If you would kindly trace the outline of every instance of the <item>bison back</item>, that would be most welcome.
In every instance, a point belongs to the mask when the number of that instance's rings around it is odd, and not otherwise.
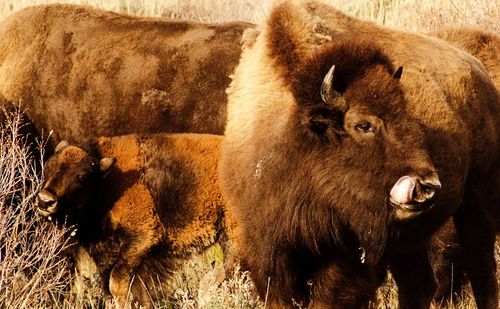
[[[22,107],[27,110],[28,117],[40,131],[54,130],[54,143],[64,138],[76,143],[101,136],[112,136],[131,133],[178,132],[222,133],[225,125],[226,101],[225,89],[229,83],[229,76],[237,63],[240,55],[240,41],[243,30],[253,25],[244,23],[206,24],[162,18],[142,18],[118,14],[83,6],[69,5],[44,5],[25,9],[5,19],[0,26],[0,95],[6,100],[17,103],[22,99]]]

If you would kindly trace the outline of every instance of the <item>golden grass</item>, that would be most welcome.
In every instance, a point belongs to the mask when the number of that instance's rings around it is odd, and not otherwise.
[[[372,20],[382,25],[414,31],[424,32],[438,28],[444,25],[472,25],[482,28],[500,32],[500,0],[479,0],[475,1],[463,0],[359,0],[355,1],[345,0],[325,0],[325,2],[337,7],[347,13],[363,18]],[[240,20],[257,23],[263,19],[277,0],[182,0],[178,1],[170,0],[4,0],[0,5],[0,17],[8,15],[12,12],[31,5],[60,2],[61,3],[79,3],[124,13],[147,16],[158,16],[200,20],[208,22],[219,22],[233,20]]]

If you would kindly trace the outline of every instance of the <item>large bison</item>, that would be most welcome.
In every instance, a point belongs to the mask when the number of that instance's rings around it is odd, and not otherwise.
[[[228,92],[228,118],[219,169],[223,195],[238,223],[237,232],[238,254],[244,267],[250,270],[260,296],[267,296],[271,307],[290,307],[297,303],[310,308],[356,308],[366,306],[380,280],[380,274],[387,262],[397,283],[401,308],[428,308],[435,290],[435,283],[428,259],[429,240],[434,232],[452,216],[465,254],[465,262],[479,308],[498,308],[498,295],[493,252],[495,240],[493,213],[497,212],[500,190],[499,148],[500,112],[499,95],[483,66],[473,57],[435,38],[387,29],[349,17],[323,3],[307,2],[301,5],[284,3],[274,9],[267,22],[256,33],[254,41],[247,42]]]
[[[101,136],[112,136],[131,133],[179,132],[193,132],[223,134],[226,120],[226,97],[225,90],[230,81],[229,76],[238,62],[241,51],[240,42],[243,30],[253,25],[244,23],[207,24],[162,18],[142,18],[123,15],[83,6],[57,4],[27,8],[8,17],[0,23],[0,105],[6,106],[21,101],[21,106],[26,112],[26,116],[35,126],[39,133],[53,130],[52,141],[56,143],[63,139],[78,143]]]
[[[223,202],[219,189],[216,170],[219,157],[220,136],[188,134],[159,135],[145,136],[131,135],[109,138],[101,138],[97,141],[81,147],[73,146],[64,141],[58,144],[54,153],[44,165],[45,181],[38,195],[38,212],[52,220],[76,225],[78,246],[75,250],[76,267],[82,272],[88,265],[83,259],[88,251],[87,260],[95,264],[104,289],[110,292],[120,306],[125,305],[132,277],[139,276],[132,282],[131,290],[134,300],[145,306],[151,307],[149,294],[154,295],[154,291],[147,288],[158,284],[158,278],[166,292],[170,286],[169,276],[178,262],[209,247],[217,241],[223,239],[226,231]]]

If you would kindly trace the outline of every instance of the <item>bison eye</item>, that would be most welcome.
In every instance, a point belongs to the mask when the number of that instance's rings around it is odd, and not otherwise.
[[[374,131],[374,127],[373,126],[370,122],[364,121],[357,124],[356,123],[355,129],[362,132],[366,133],[368,132],[372,132]]]
[[[80,183],[84,183],[87,177],[85,176],[87,175],[78,175],[77,177],[77,181]]]

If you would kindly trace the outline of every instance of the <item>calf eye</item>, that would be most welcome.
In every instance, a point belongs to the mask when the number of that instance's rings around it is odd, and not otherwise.
[[[86,175],[78,175],[77,177],[77,181],[80,183],[84,183],[84,182],[86,179]]]
[[[357,124],[356,123],[355,129],[362,132],[366,133],[368,132],[372,132],[374,131],[374,127],[373,126],[370,122],[364,121]]]

